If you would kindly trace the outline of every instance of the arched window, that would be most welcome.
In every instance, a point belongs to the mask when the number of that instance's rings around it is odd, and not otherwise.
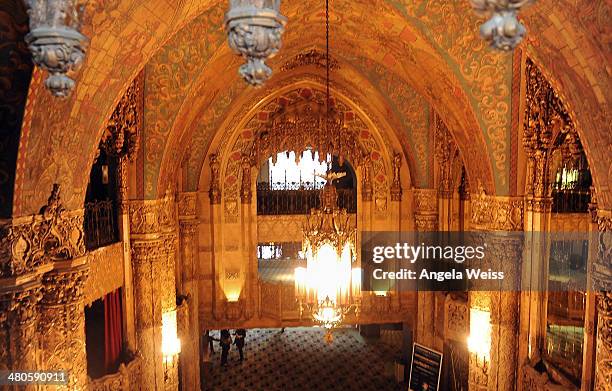
[[[309,149],[298,154],[292,151],[281,152],[267,160],[260,169],[257,181],[257,215],[297,215],[308,214],[311,208],[319,207],[319,191],[324,185],[326,181],[322,178],[328,170],[332,172],[344,172],[345,176],[334,181],[334,185],[338,191],[338,206],[347,209],[349,213],[356,213],[356,178],[355,173],[350,163],[341,158],[328,155],[325,161],[320,161],[317,153],[313,154]]]

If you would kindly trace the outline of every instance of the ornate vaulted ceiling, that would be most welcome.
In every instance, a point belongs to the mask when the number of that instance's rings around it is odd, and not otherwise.
[[[90,167],[104,124],[130,81],[146,65],[145,136],[141,158],[145,168],[139,183],[139,196],[153,198],[164,190],[164,179],[186,158],[189,170],[198,173],[216,132],[227,125],[225,119],[251,111],[278,86],[305,79],[320,80],[323,71],[315,65],[300,65],[284,72],[279,69],[297,55],[324,45],[323,4],[315,1],[283,2],[283,12],[290,20],[280,56],[270,62],[276,74],[262,90],[248,89],[236,73],[240,61],[227,48],[222,23],[227,1],[114,0],[89,2],[84,32],[92,38],[91,47],[74,95],[67,101],[57,101],[41,90],[40,74],[36,73],[31,88],[21,140],[13,210],[14,216],[32,213],[43,203],[53,182],[61,178],[69,206],[77,208],[82,204],[87,180],[80,167]],[[333,74],[333,87],[351,96],[385,128],[394,133],[409,158],[414,187],[431,187],[430,142],[427,136],[431,109],[437,111],[453,134],[463,156],[471,179],[480,180],[489,193],[506,194],[515,192],[512,158],[519,142],[518,119],[518,71],[512,55],[491,52],[477,34],[480,21],[471,12],[468,1],[408,0],[398,1],[340,0],[332,1],[332,54],[340,66]],[[573,112],[588,154],[602,205],[610,207],[609,185],[612,169],[608,158],[611,146],[608,118],[609,78],[605,64],[609,42],[600,43],[608,10],[604,0],[563,1],[564,7],[554,0],[541,0],[524,14],[530,37],[523,48],[541,63]]]

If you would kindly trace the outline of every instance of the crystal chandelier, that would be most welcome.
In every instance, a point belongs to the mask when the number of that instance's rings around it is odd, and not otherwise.
[[[493,48],[505,51],[509,51],[515,48],[522,40],[526,32],[524,25],[520,23],[517,17],[519,11],[522,7],[534,2],[536,0],[469,0],[477,13],[487,16],[489,19],[481,26],[480,31],[481,35]]]
[[[236,53],[241,55],[248,61],[241,66],[239,72],[246,82],[256,86],[263,84],[272,74],[272,70],[265,64],[265,60],[276,55],[281,46],[281,37],[287,21],[286,17],[280,14],[280,0],[230,0],[230,8],[225,17],[225,23],[228,34],[229,45]]]
[[[30,31],[25,38],[33,57],[33,62],[38,66],[48,71],[51,75],[45,80],[45,85],[55,97],[68,97],[75,86],[75,81],[66,75],[70,72],[78,71],[85,57],[87,38],[78,31],[79,25],[76,0],[64,0],[60,1],[44,0],[25,0],[28,8]]]
[[[320,195],[321,208],[312,210],[303,229],[303,249],[307,263],[306,268],[301,267],[295,268],[295,288],[300,310],[300,318],[307,311],[315,322],[329,331],[342,323],[346,315],[353,313],[359,318],[361,302],[361,269],[355,266],[356,261],[355,250],[356,230],[352,225],[346,209],[337,208],[337,191],[332,181],[344,175],[336,173],[329,173],[324,177],[327,181]]]

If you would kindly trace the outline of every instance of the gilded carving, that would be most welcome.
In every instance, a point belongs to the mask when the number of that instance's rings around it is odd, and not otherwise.
[[[414,189],[413,193],[415,226],[417,231],[426,232],[430,232],[437,231],[438,227],[438,210],[437,191],[434,189]]]
[[[221,203],[221,191],[219,182],[220,176],[220,165],[217,154],[211,154],[209,158],[210,164],[211,173],[210,188],[209,192],[210,202],[212,205]]]
[[[438,178],[438,192],[441,198],[451,198],[454,191],[454,180],[453,169],[459,159],[459,151],[448,129],[438,114],[434,114],[435,136],[435,155],[437,160],[439,173]]]
[[[445,338],[449,338],[458,341],[465,341],[469,331],[469,318],[467,301],[465,297],[448,294],[445,300],[445,314],[444,318],[445,322]]]
[[[142,364],[142,358],[139,356],[135,356],[127,365],[124,363],[120,363],[117,373],[110,374],[94,380],[90,379],[88,381],[88,386],[90,391],[122,391],[136,389],[141,385],[140,380],[140,367]]]
[[[537,67],[531,60],[527,58],[526,67],[526,95],[525,118],[523,126],[523,145],[527,154],[527,166],[526,189],[527,200],[526,209],[538,212],[549,212],[552,205],[551,196],[554,171],[556,170],[551,161],[553,149],[556,148],[553,144],[560,134],[567,134],[561,153],[579,155],[581,149],[575,127],[561,99]]]
[[[197,192],[179,192],[178,207],[178,211],[180,219],[187,218],[192,218],[196,216],[197,208]]]
[[[472,197],[472,207],[471,224],[473,228],[487,230],[512,231],[523,231],[524,214],[523,207],[524,204],[522,199],[506,197],[495,197],[486,195],[481,186],[478,194]]]
[[[0,227],[0,277],[10,277],[32,272],[38,267],[50,261],[71,259],[85,254],[82,211],[68,212],[63,207],[60,195],[60,186],[55,184],[46,205],[41,209],[40,214],[29,218],[17,219]]]
[[[252,163],[250,157],[244,154],[241,159],[241,166],[242,170],[241,175],[242,180],[240,194],[241,200],[243,204],[250,204],[252,200],[251,181],[251,169]]]
[[[129,161],[133,161],[139,148],[140,134],[142,130],[144,111],[144,74],[142,71],[132,82],[116,107],[107,124],[100,146],[108,155],[116,157],[118,163],[117,184],[119,205],[123,214],[128,212],[126,205],[128,198],[127,188],[128,184],[128,171],[127,166]]]
[[[401,154],[397,152],[393,154],[393,179],[390,191],[391,193],[391,201],[401,201],[402,193],[400,177],[401,160]]]
[[[130,200],[128,205],[129,207],[129,213],[130,229],[132,234],[139,234],[158,233],[164,231],[173,230],[176,226],[176,216],[174,196],[168,193],[164,198],[157,200]]]

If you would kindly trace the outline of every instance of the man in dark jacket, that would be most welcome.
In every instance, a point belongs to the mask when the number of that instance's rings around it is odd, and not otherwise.
[[[245,343],[246,334],[246,330],[244,329],[237,329],[234,334],[235,337],[234,342],[239,352],[240,357],[240,361],[244,360],[243,350]]]
[[[228,355],[232,342],[231,336],[229,330],[225,329],[221,330],[220,340],[221,352],[221,366],[227,366],[227,361]]]

